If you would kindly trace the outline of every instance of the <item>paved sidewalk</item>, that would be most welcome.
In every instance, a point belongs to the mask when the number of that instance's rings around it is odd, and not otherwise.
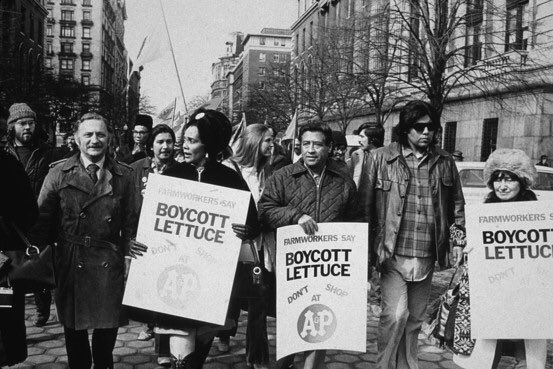
[[[35,309],[33,299],[28,297],[26,310],[27,336],[29,351],[29,358],[23,363],[11,368],[43,368],[56,369],[67,368],[67,359],[62,328],[56,320],[53,306],[51,319],[45,327],[38,328],[33,326],[34,315]],[[162,368],[156,364],[156,358],[154,354],[153,340],[144,342],[136,340],[138,335],[143,329],[143,324],[132,322],[127,326],[120,328],[116,345],[114,352],[115,368],[121,369],[125,368],[148,369]],[[374,368],[376,356],[376,334],[378,323],[378,311],[374,311],[369,304],[368,308],[367,331],[367,353],[336,351],[329,351],[327,355],[327,369],[346,369],[353,368],[357,369]],[[221,353],[217,348],[217,338],[215,341],[204,368],[209,369],[247,369],[245,362],[245,327],[246,318],[245,314],[241,317],[237,335],[231,340],[229,353]],[[446,350],[435,347],[421,334],[420,339],[420,369],[451,369],[460,368],[452,362],[452,354]],[[449,272],[442,272],[435,275],[432,295],[437,296],[443,290],[448,281]],[[270,347],[274,367],[275,339],[275,319],[269,319],[269,330]],[[514,369],[516,362],[514,358],[503,357],[499,369]],[[549,341],[547,369],[553,369],[553,342]],[[470,368],[474,369],[489,369],[487,368]],[[301,361],[301,356],[296,359]]]

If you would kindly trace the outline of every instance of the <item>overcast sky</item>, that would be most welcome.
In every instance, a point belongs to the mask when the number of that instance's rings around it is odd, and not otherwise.
[[[192,96],[209,93],[211,83],[211,64],[225,53],[225,42],[231,39],[230,32],[258,33],[263,27],[280,28],[289,28],[296,19],[297,11],[297,0],[162,0],[181,78],[185,96],[189,101]],[[180,93],[174,65],[169,51],[163,57],[146,65],[142,73],[141,92],[149,96],[158,111],[171,102]],[[127,0],[128,19],[125,24],[125,42],[130,57],[135,60],[142,41],[150,29],[157,28],[160,32],[164,32],[159,0]]]

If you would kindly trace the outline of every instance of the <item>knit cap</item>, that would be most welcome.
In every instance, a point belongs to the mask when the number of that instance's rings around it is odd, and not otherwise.
[[[31,118],[36,119],[36,113],[25,103],[15,103],[10,106],[9,110],[8,125],[15,123],[18,120],[24,118]]]

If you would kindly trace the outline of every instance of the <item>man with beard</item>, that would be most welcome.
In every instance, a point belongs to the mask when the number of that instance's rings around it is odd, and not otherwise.
[[[61,153],[53,147],[41,140],[41,130],[37,125],[36,114],[26,103],[15,103],[9,108],[8,127],[8,138],[7,143],[4,149],[19,160],[25,169],[31,183],[35,196],[35,201],[38,196],[44,180],[49,169],[51,163],[61,158]],[[51,293],[49,290],[38,290],[34,292],[37,309],[37,318],[35,321],[35,326],[40,327],[45,325],[49,318],[50,313]],[[31,242],[34,242],[33,235],[34,233],[32,229],[30,233]]]

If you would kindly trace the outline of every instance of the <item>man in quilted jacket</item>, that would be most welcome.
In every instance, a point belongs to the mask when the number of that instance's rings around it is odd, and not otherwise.
[[[371,261],[381,273],[382,310],[378,332],[378,346],[377,369],[418,369],[418,337],[425,314],[436,260],[442,266],[447,266],[449,249],[449,230],[452,225],[464,226],[464,199],[456,165],[449,154],[437,147],[434,135],[438,132],[440,125],[435,109],[428,103],[421,101],[411,101],[401,109],[397,130],[399,141],[372,151],[365,165],[359,187],[360,204],[365,214],[370,214],[370,241]],[[453,247],[454,259],[458,264],[461,259],[462,247]]]
[[[307,234],[311,235],[317,232],[319,222],[334,222],[357,221],[356,187],[353,181],[337,162],[328,159],[332,144],[332,131],[325,125],[311,123],[301,127],[299,136],[302,156],[300,160],[277,171],[269,179],[259,203],[259,213],[262,224],[267,228],[272,230],[285,225],[299,224]],[[325,350],[306,351],[304,369],[324,368]],[[293,366],[294,355],[282,359],[279,363],[279,368],[285,369]]]

